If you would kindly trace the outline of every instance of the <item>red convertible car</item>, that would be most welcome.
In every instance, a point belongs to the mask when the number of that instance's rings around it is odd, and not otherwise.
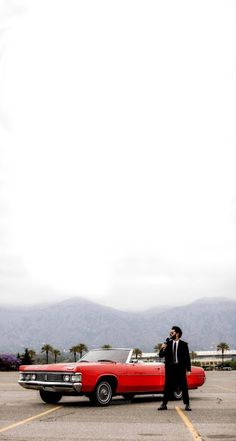
[[[139,363],[132,359],[132,349],[96,349],[88,352],[78,362],[74,363],[49,364],[45,365],[29,365],[19,366],[20,373],[19,384],[26,389],[34,389],[39,390],[40,396],[43,401],[47,403],[57,403],[64,395],[79,396],[83,395],[88,397],[92,403],[100,406],[104,406],[109,404],[113,396],[117,395],[121,395],[126,399],[132,399],[135,395],[156,394],[163,393],[165,372],[163,363]],[[192,367],[192,373],[187,377],[189,389],[196,389],[204,383],[205,379],[205,373],[203,369],[199,367]],[[175,399],[181,399],[183,393],[177,390],[173,392]]]

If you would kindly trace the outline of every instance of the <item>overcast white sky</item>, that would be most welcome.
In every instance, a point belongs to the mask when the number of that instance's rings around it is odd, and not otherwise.
[[[200,297],[224,296],[235,298],[236,279],[235,226],[236,217],[235,202],[235,122],[236,118],[235,93],[235,1],[143,1],[105,1],[54,0],[0,1],[0,39],[1,47],[0,70],[1,228],[0,275],[1,301],[7,303],[28,303],[65,298],[71,295],[78,295],[121,308],[144,308],[154,305],[165,305],[190,302]]]

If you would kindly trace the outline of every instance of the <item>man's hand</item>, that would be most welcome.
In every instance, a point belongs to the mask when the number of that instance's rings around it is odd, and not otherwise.
[[[189,371],[187,371],[186,374],[188,376],[192,373]]]
[[[163,343],[165,344],[162,344],[161,349],[162,351],[162,349],[166,349],[167,345],[168,344]]]

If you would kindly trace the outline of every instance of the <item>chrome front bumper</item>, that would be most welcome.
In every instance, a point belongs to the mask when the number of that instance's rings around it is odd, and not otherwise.
[[[19,385],[20,385],[24,388],[28,389],[41,390],[54,392],[58,392],[63,394],[76,393],[80,393],[82,387],[82,383],[80,382],[70,383],[72,382],[61,382],[39,381],[34,381],[18,380]]]

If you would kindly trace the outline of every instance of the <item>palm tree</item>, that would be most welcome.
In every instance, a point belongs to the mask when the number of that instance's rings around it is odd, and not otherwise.
[[[60,350],[56,349],[53,349],[52,352],[54,356],[54,362],[57,363],[57,356],[60,356],[61,354]]]
[[[29,352],[29,355],[33,363],[34,360],[33,360],[36,354],[36,352],[32,349],[31,349],[27,352]]]
[[[225,342],[220,342],[217,346],[217,351],[221,351],[222,355],[222,368],[223,366],[224,352],[227,350],[229,350],[229,345]]]
[[[133,356],[134,354],[137,361],[138,357],[141,357],[142,356],[142,352],[139,348],[135,348],[133,351]]]
[[[197,353],[193,351],[191,351],[190,356],[192,362],[194,359],[196,359],[197,355]]]
[[[46,362],[48,365],[48,362],[49,352],[53,352],[53,348],[52,346],[48,344],[44,344],[44,345],[41,349],[42,354],[44,351],[46,354]]]
[[[82,356],[83,352],[87,352],[88,350],[87,346],[85,344],[81,343],[77,346],[78,351],[80,355],[80,359]]]
[[[103,349],[110,349],[113,347],[109,344],[105,344],[100,348]]]
[[[159,353],[162,345],[162,343],[159,343],[154,346],[154,351],[158,353]]]
[[[76,354],[79,352],[78,345],[74,345],[76,346],[72,346],[70,349],[70,352],[73,353],[74,357],[74,362],[76,362]]]

